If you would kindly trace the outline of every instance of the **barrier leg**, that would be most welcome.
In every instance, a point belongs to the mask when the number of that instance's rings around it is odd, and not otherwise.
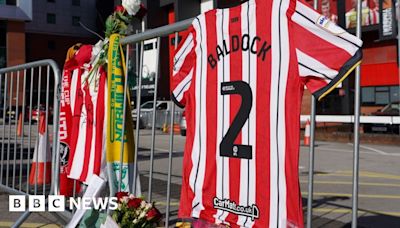
[[[352,228],[357,228],[358,206],[358,195],[359,173],[359,136],[360,114],[360,66],[357,66],[355,74],[355,85],[354,116],[354,144],[353,150],[354,154],[353,161],[353,186],[352,199],[353,197],[352,206]],[[361,39],[361,14],[362,0],[357,0],[357,24],[356,33],[357,37]]]
[[[160,43],[160,37],[158,37],[157,40],[157,53],[156,66],[157,68],[155,77],[154,90],[153,104],[152,121],[151,142],[150,161],[149,174],[148,195],[148,201],[151,202],[152,200],[152,186],[153,172],[154,166],[153,168],[154,162],[154,157],[155,141],[156,113],[157,115],[156,108],[157,99],[158,81],[159,69]]]
[[[314,96],[311,96],[311,117],[310,134],[309,155],[309,165],[308,188],[307,209],[307,225],[306,223],[307,228],[311,228],[312,226],[312,212],[313,192],[314,170],[314,155],[315,137],[314,139],[315,131],[315,126],[316,106],[316,102],[317,102]],[[318,1],[314,0],[313,5],[314,9],[318,9]]]
[[[136,109],[137,111],[135,136],[135,150],[134,161],[133,182],[134,186],[133,190],[133,194],[136,195],[136,181],[138,173],[137,174],[138,168],[138,163],[137,159],[138,155],[139,141],[140,137],[139,136],[140,130],[139,121],[140,117],[141,93],[142,78],[143,68],[143,56],[144,41],[140,41],[140,58],[139,75],[137,87],[137,96]]]
[[[30,215],[31,213],[29,211],[25,211],[12,226],[12,228],[17,228],[21,226],[24,221],[26,221],[26,220]]]
[[[312,212],[313,192],[314,170],[314,162],[315,134],[315,128],[316,104],[316,100],[314,96],[312,96],[311,99],[311,116],[310,135],[309,156],[309,165],[308,188],[307,209],[307,228],[311,228],[312,226]]]
[[[170,200],[171,186],[170,188],[171,181],[172,163],[173,143],[174,131],[171,130],[169,133],[170,135],[169,141],[170,141],[168,165],[168,173],[167,192],[167,202],[165,220],[165,227],[167,228],[169,225],[170,202]],[[173,128],[174,120],[175,104],[173,104],[171,110],[171,129]],[[175,35],[175,49],[177,49],[178,41],[178,32],[176,32]]]

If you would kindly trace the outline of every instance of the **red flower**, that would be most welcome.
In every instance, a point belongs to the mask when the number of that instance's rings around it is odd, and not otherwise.
[[[157,221],[160,219],[161,219],[161,213],[154,207],[152,208],[148,211],[146,216],[148,221],[152,220]]]
[[[115,7],[114,12],[118,12],[125,13],[126,12],[125,8],[121,5],[119,5]]]
[[[129,200],[127,205],[128,205],[129,208],[137,208],[141,205],[142,199],[138,198],[134,198]]]
[[[122,197],[127,196],[130,194],[127,192],[118,192],[117,191],[116,196],[119,202],[121,202]]]

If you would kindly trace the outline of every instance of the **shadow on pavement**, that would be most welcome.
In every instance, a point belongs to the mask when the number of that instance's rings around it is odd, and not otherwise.
[[[138,154],[138,161],[143,161],[150,160],[150,149],[148,148],[138,148],[139,153]],[[154,159],[165,159],[169,157],[169,153],[168,152],[160,151],[155,150],[154,155]],[[173,158],[178,157],[183,157],[183,152],[178,152],[174,151],[172,155]]]
[[[386,215],[376,214],[378,215],[368,215],[362,216],[358,218],[358,227],[366,228],[391,227],[396,228],[400,227],[400,217],[398,217]],[[352,223],[348,223],[343,226],[345,228],[350,228]]]
[[[314,228],[316,227],[333,228],[341,227],[346,228],[351,228],[351,222],[345,223],[338,220],[342,217],[347,216],[351,216],[351,207],[339,204],[338,205],[338,201],[349,200],[351,197],[324,197],[324,198],[313,200],[313,208],[316,208],[329,206],[333,210],[321,214],[315,215],[314,212],[312,222]],[[392,216],[378,213],[374,211],[359,208],[358,224],[357,227],[364,228],[370,228],[393,227],[400,227],[400,217]],[[349,210],[349,213],[341,213],[333,212],[337,209],[344,209]],[[306,206],[303,208],[305,223],[306,225],[307,211]],[[303,207],[307,205],[307,198],[302,198]],[[329,215],[335,213],[335,219],[325,218]]]

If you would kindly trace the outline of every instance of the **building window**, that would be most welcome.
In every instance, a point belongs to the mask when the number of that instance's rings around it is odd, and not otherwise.
[[[55,50],[56,49],[56,45],[55,41],[51,40],[53,41],[48,41],[48,49],[51,50]]]
[[[48,13],[47,16],[47,23],[50,24],[56,24],[56,15],[51,13]]]
[[[375,92],[375,103],[380,105],[384,105],[389,103],[389,87],[376,87]]]
[[[6,0],[6,5],[14,5],[15,7],[16,3],[16,0]]]
[[[0,45],[0,68],[2,68],[6,67],[6,47],[1,47]]]
[[[80,6],[80,0],[72,0],[72,5],[75,6]]]
[[[375,101],[375,87],[365,87],[363,88],[362,89],[362,99],[363,103],[374,103]]]
[[[6,29],[0,27],[0,68],[6,67]]]
[[[153,48],[153,43],[148,43],[150,44],[144,44],[144,51],[148,50],[152,50]]]
[[[72,18],[72,25],[75,26],[80,26],[79,21],[80,23],[80,17],[74,16]]]
[[[399,86],[380,86],[376,87],[363,87],[362,90],[361,99],[362,97],[362,103],[365,105],[385,105],[391,103],[400,101],[399,100]]]
[[[390,88],[390,98],[391,102],[400,101],[400,98],[399,100],[400,96],[399,94],[400,90],[400,86],[393,86],[391,87]]]

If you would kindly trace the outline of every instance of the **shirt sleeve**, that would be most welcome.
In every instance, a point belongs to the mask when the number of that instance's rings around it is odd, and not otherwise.
[[[191,83],[196,63],[196,54],[195,50],[196,42],[195,31],[192,26],[191,26],[183,40],[176,50],[174,57],[174,61],[172,77],[171,84],[171,95],[173,101],[179,106],[183,108],[186,104],[186,99]]]
[[[362,41],[356,37],[350,34],[327,18],[318,13],[301,0],[297,0],[294,12],[291,17],[292,41],[294,44],[295,52],[297,57],[298,69],[301,80],[319,101],[335,88],[361,63],[362,53],[361,49]]]

